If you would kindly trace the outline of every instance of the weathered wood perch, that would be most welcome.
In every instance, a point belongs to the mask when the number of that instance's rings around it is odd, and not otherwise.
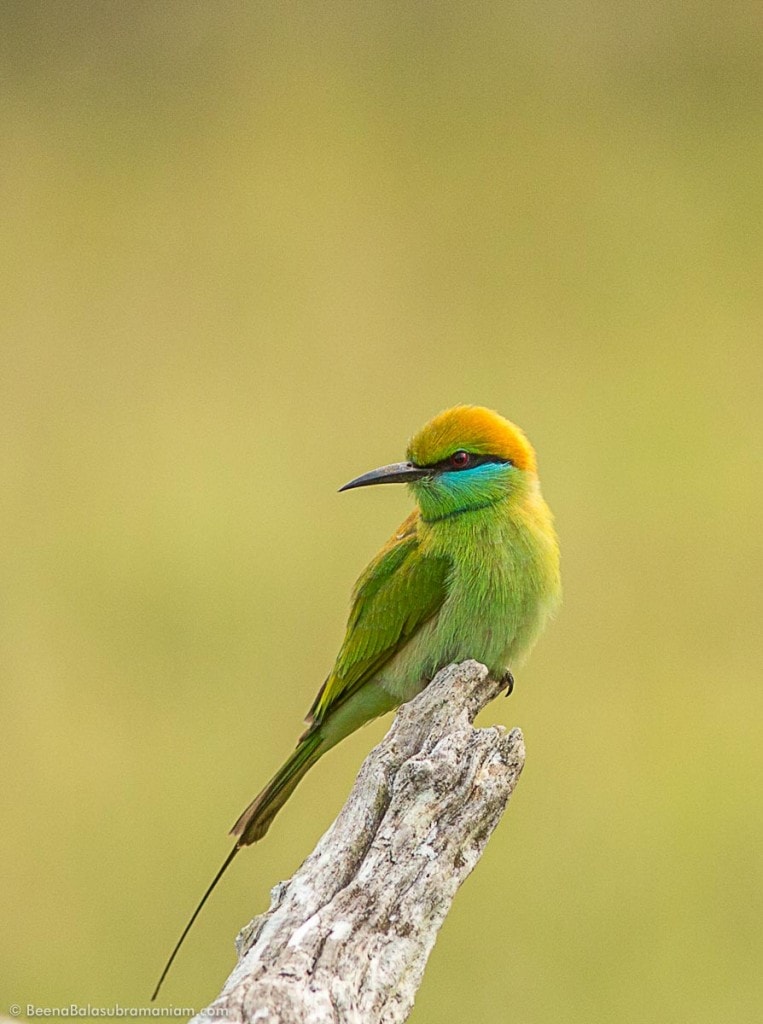
[[[222,1021],[265,1024],[391,1024],[407,1019],[437,934],[458,888],[475,866],[516,785],[524,763],[524,741],[518,728],[507,734],[499,727],[476,730],[470,725],[478,712],[505,687],[474,660],[444,668],[420,695],[400,709],[386,738],[367,756],[350,795],[339,816],[292,878],[273,888],[271,908],[248,925],[237,938],[239,960],[217,1000],[194,1019],[194,1024],[218,1024]]]

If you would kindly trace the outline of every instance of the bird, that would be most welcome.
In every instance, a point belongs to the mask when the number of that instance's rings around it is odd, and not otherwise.
[[[362,474],[340,488],[342,492],[380,484],[406,483],[417,506],[361,573],[353,590],[345,636],[334,665],[317,694],[306,718],[307,726],[290,757],[238,818],[231,830],[236,842],[188,921],[152,993],[154,1000],[181,946],[206,901],[239,851],[261,839],[304,775],[330,749],[361,726],[417,696],[443,666],[472,658],[486,665],[492,677],[505,681],[510,694],[515,676],[561,599],[559,547],[550,510],[541,494],[535,451],[522,430],[497,412],[481,406],[459,404],[432,417],[410,440],[405,459]]]

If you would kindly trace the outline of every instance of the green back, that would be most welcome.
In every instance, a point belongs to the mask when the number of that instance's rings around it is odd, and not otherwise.
[[[358,691],[416,632],[420,627],[438,612],[446,596],[450,560],[442,555],[422,554],[416,528],[416,518],[412,517],[405,526],[365,569],[356,585],[345,638],[332,671],[318,694],[309,714],[309,720],[317,725],[350,696]]]

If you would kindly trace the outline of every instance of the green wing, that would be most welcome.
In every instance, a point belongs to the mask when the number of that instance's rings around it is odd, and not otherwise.
[[[355,588],[346,634],[334,668],[318,694],[307,719],[316,725],[365,683],[415,634],[420,627],[438,612],[446,596],[450,561],[442,556],[425,555],[421,551],[417,531],[418,515],[414,513],[363,572]]]

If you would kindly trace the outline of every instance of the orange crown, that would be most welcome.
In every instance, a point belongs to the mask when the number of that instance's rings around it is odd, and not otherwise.
[[[531,472],[536,472],[536,459],[534,449],[521,429],[496,412],[480,406],[459,405],[441,412],[421,428],[409,443],[407,457],[418,465],[431,465],[447,458],[456,451],[463,450],[484,455],[494,455],[511,461],[517,468]]]

